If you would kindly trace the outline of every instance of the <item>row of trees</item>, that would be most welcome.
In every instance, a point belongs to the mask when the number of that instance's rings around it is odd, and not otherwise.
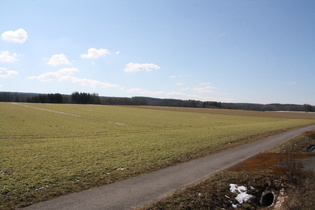
[[[11,92],[0,92],[0,102],[22,102],[45,103],[64,103],[87,104],[121,105],[132,105],[155,106],[189,107],[200,108],[208,108],[231,109],[247,110],[264,111],[296,111],[315,112],[315,107],[308,104],[299,105],[291,104],[263,104],[241,103],[225,103],[214,101],[206,101],[204,102],[196,100],[163,99],[146,97],[134,97],[130,98],[124,97],[101,97],[96,93],[91,94],[82,92],[75,92],[70,95],[63,95],[58,93],[52,94],[21,93]]]
[[[183,107],[206,108],[229,109],[243,110],[264,111],[288,111],[315,112],[315,107],[308,104],[301,105],[289,104],[264,104],[242,103],[225,103],[214,101],[205,101],[205,102],[194,100],[189,100],[167,99],[162,99],[146,97],[118,98],[120,97],[101,97],[101,104],[112,105],[137,105],[160,106]]]
[[[60,93],[50,94],[41,94],[30,97],[27,98],[26,102],[33,103],[65,103],[84,104],[100,104],[100,97],[95,93],[91,94],[89,93],[77,92],[73,92],[71,96],[67,95],[61,95]]]
[[[71,102],[77,104],[100,104],[100,96],[99,98],[98,94],[94,93],[93,94],[85,93],[74,92],[71,96]]]
[[[101,97],[101,104],[112,105],[133,105],[162,106],[183,107],[189,107],[202,108],[202,103],[201,101],[189,100],[167,99],[162,99],[146,97],[134,97],[130,98],[120,97]]]
[[[27,93],[11,92],[0,92],[0,102],[26,102],[29,97],[31,97],[39,95],[40,94],[31,93]]]
[[[222,103],[221,102],[211,101],[209,102],[208,100],[207,102],[203,102],[203,108],[222,108]]]
[[[63,103],[63,96],[61,94],[57,93],[55,94],[42,94],[40,95],[27,98],[27,102],[34,103]]]
[[[124,97],[101,97],[101,104],[108,105],[148,105],[148,102],[144,99],[141,97],[134,97],[130,98]]]
[[[245,110],[264,111],[287,111],[306,112],[315,112],[315,106],[312,106],[308,104],[299,105],[293,104],[276,104],[278,103],[272,104],[261,104],[241,103],[223,103],[217,108],[230,109]]]

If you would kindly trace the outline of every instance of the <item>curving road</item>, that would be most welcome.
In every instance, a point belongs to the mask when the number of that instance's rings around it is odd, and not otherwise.
[[[197,159],[181,164],[140,176],[126,180],[80,192],[64,196],[30,206],[24,209],[36,210],[39,209],[48,210],[52,209],[65,210],[73,209],[77,210],[107,209],[131,209],[158,200],[167,195],[177,190],[199,181],[217,172],[225,169],[249,158],[261,152],[308,130],[315,129],[315,125],[309,126],[293,130],[263,139],[256,142]]]

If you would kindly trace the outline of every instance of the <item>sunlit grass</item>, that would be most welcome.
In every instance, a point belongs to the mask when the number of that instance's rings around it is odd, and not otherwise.
[[[230,146],[241,144],[249,141],[251,137],[289,128],[315,123],[315,120],[230,115],[206,113],[200,113],[192,111],[186,112],[146,109],[130,107],[90,105],[62,105],[40,104],[24,104],[29,107],[8,103],[0,103],[0,150],[1,166],[0,171],[1,193],[1,200],[8,202],[12,197],[34,192],[55,190],[62,185],[69,185],[87,180],[95,177],[112,181],[173,164],[182,158],[197,157],[199,153],[208,154]],[[40,110],[30,107],[38,107],[46,110]],[[67,115],[63,113],[69,113],[74,115]]]

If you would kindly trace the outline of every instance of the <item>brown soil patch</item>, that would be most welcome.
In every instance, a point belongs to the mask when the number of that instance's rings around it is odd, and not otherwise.
[[[250,159],[232,167],[228,170],[237,172],[242,171],[254,172],[261,171],[270,171],[276,173],[278,172],[279,168],[283,162],[286,162],[291,161],[296,159],[307,158],[311,156],[311,155],[303,153],[261,153]]]

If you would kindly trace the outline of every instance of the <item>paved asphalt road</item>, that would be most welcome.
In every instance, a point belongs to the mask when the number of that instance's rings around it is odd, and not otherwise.
[[[177,190],[206,178],[210,175],[234,165],[247,159],[277,144],[285,141],[310,129],[315,129],[315,125],[309,126],[293,130],[267,138],[261,140],[256,142],[235,148],[184,163],[147,174],[126,180],[80,192],[60,197],[30,206],[24,209],[38,210],[36,209],[55,210],[75,210],[114,209],[131,209],[157,200]]]

